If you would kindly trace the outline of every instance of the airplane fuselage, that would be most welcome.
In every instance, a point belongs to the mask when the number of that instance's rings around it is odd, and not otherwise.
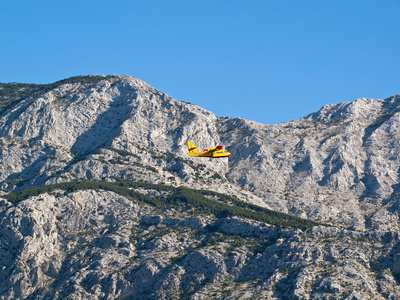
[[[232,154],[224,150],[222,146],[218,146],[208,149],[206,149],[202,151],[198,151],[196,146],[194,146],[192,142],[188,140],[188,144],[189,156],[196,157],[202,157],[219,158],[228,157]]]
[[[207,153],[207,151],[202,152],[194,153],[193,152],[189,153],[189,156],[196,157],[204,157],[219,158],[228,157],[232,154],[224,150],[220,150],[211,153]]]

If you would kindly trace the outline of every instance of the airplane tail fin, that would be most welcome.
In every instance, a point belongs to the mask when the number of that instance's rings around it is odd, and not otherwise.
[[[189,156],[193,156],[194,153],[198,153],[197,148],[191,141],[188,141],[187,144],[188,144]]]

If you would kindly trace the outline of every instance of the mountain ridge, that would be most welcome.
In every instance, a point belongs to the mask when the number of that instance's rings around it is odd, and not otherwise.
[[[323,106],[319,111],[290,122],[268,125],[240,118],[217,117],[201,107],[176,100],[136,78],[124,75],[102,76],[75,77],[47,85],[0,84],[0,186],[2,197],[0,208],[0,261],[0,294],[3,298],[136,299],[212,298],[227,299],[298,299],[353,298],[396,299],[400,294],[398,278],[400,271],[399,227],[400,147],[400,95],[378,100],[362,98],[349,102]],[[234,203],[223,195],[231,195],[247,203],[323,224],[301,229],[281,227],[233,213]],[[202,189],[211,191],[194,206],[185,206],[190,193],[180,198],[178,206],[160,208],[140,201],[142,195],[171,202],[169,192],[155,188],[159,183],[172,188],[186,187],[195,194]],[[228,160],[194,159],[187,156],[187,139],[202,147],[223,144],[232,155]],[[154,186],[132,187],[132,197],[104,188],[106,183],[116,184],[120,182],[146,182]],[[195,210],[197,204],[224,203],[225,211],[215,215]],[[90,188],[61,189],[63,184],[93,182]],[[25,191],[28,195],[14,204],[10,197]],[[51,186],[60,187],[51,191],[39,190]],[[104,182],[103,189],[94,186]]]

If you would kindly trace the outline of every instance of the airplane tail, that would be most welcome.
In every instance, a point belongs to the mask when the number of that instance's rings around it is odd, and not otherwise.
[[[188,141],[187,144],[188,144],[189,156],[194,156],[195,153],[198,153],[197,148],[191,141]]]

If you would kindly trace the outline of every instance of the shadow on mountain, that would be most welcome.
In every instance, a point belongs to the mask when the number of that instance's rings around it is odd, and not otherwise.
[[[362,139],[364,148],[365,147],[368,147],[368,141],[369,139],[378,127],[379,128],[387,119],[385,118],[381,118],[371,124],[367,127],[365,129],[365,133]]]
[[[379,257],[374,261],[371,262],[371,270],[377,272],[381,272],[385,270],[390,270],[394,278],[399,285],[400,283],[400,243],[398,243],[399,237],[399,232],[388,232],[383,235],[381,242],[385,244],[396,243],[390,251]]]
[[[79,156],[83,156],[97,150],[110,141],[120,135],[121,131],[121,126],[125,120],[129,117],[132,107],[127,103],[120,103],[123,101],[113,101],[108,109],[97,117],[95,124],[80,136],[76,140],[74,144],[71,148],[71,152],[79,157]]]

